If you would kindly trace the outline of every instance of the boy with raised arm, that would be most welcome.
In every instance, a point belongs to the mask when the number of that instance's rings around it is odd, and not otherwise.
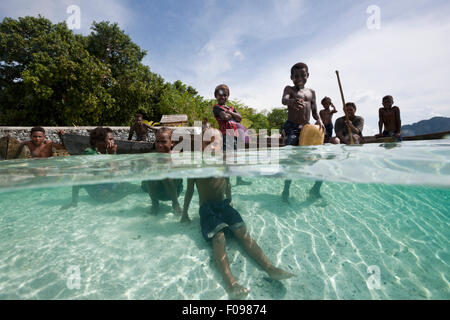
[[[316,99],[315,91],[304,87],[309,77],[309,73],[308,66],[303,63],[296,63],[291,69],[291,79],[293,82],[294,86],[286,86],[283,93],[282,99],[282,103],[288,107],[288,119],[283,126],[283,130],[285,138],[285,145],[299,146],[299,142],[300,132],[305,125],[309,124],[310,120],[311,114],[322,131],[325,129],[317,112]],[[288,202],[291,180],[285,180],[284,189],[282,193],[282,198],[284,202]],[[310,191],[310,196],[315,197],[320,197],[320,189],[322,182],[318,180]]]
[[[400,111],[398,107],[393,105],[394,101],[392,96],[388,95],[382,99],[383,108],[379,108],[379,134],[376,135],[377,138],[384,137],[396,137],[401,142],[401,124]],[[384,131],[383,129],[384,124]]]
[[[334,105],[329,97],[324,97],[321,102],[321,103],[324,108],[319,113],[324,126],[326,131],[325,132],[325,140],[328,141],[332,138],[333,132],[333,124],[332,120],[333,114],[337,113],[337,111]],[[330,105],[333,109],[334,110],[330,110]]]
[[[226,253],[226,241],[224,231],[227,227],[231,230],[243,246],[247,252],[269,275],[272,279],[279,280],[290,278],[293,274],[276,267],[270,262],[256,242],[251,238],[239,212],[234,209],[231,204],[231,187],[229,178],[197,178],[195,179],[188,179],[188,185],[185,197],[183,213],[181,222],[190,221],[188,213],[188,208],[194,192],[194,185],[196,185],[199,197],[200,211],[199,209],[202,234],[206,241],[212,241],[214,256],[215,261],[225,282],[227,291],[232,299],[243,299],[248,295],[249,291],[238,283],[231,271]],[[216,141],[221,141],[221,134],[215,129],[206,129],[212,131],[213,140],[212,144],[208,146],[210,151],[220,150],[222,146]],[[202,147],[204,151],[208,142],[203,142]]]

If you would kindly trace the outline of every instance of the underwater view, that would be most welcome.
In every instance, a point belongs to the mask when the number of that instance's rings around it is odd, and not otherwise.
[[[227,235],[226,250],[232,271],[238,282],[250,291],[247,299],[278,300],[341,299],[450,299],[450,139],[441,140],[347,146],[343,145],[326,145],[318,147],[291,147],[241,151],[224,162],[222,157],[202,157],[202,153],[73,156],[44,159],[0,161],[0,299],[79,299],[222,300],[229,299],[225,286],[215,262],[211,243],[203,239],[200,226],[198,193],[194,192],[189,210],[191,222],[182,224],[170,201],[161,201],[158,215],[151,214],[152,201],[142,187],[142,181],[172,178],[183,179],[183,189],[178,200],[182,206],[188,178],[230,177],[233,207],[240,213],[251,235],[274,265],[294,274],[292,278],[280,281],[274,280],[249,256],[233,236]],[[94,200],[83,187],[79,192],[78,205],[70,207],[73,186],[94,187],[101,184],[121,185],[121,197]],[[282,200],[282,192],[286,178],[292,181],[287,201]],[[317,180],[323,182],[317,195],[310,192]],[[242,177],[249,185],[236,185],[236,177]]]

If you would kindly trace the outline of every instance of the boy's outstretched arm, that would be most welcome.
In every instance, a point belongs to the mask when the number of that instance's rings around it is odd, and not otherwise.
[[[58,133],[57,133],[61,141],[61,144],[53,142],[52,141],[52,146],[56,147],[57,148],[65,148],[65,146],[64,141],[62,137],[65,133],[65,131],[63,130],[58,130]]]
[[[193,195],[195,179],[188,179],[187,182],[187,189],[185,194],[183,211],[182,216],[180,222],[189,222],[190,220],[188,213],[189,206]]]
[[[288,86],[286,86],[283,92],[282,99],[282,104],[288,106],[288,107],[292,107],[292,105],[296,100],[291,98],[290,91],[291,93],[291,88]]]
[[[152,126],[146,123],[143,123],[145,127],[149,128],[151,130],[156,131],[160,128]]]

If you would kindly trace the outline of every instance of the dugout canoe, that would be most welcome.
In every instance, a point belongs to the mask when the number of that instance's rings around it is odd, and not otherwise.
[[[122,140],[118,140],[114,139],[117,146],[117,154],[129,154],[146,153],[154,151],[154,143],[150,142],[142,141]],[[61,136],[64,143],[66,149],[70,155],[81,155],[84,150],[90,146],[89,140],[89,136],[69,133],[67,133]]]
[[[89,145],[89,137],[87,136],[66,133],[62,136],[66,149],[67,150],[54,150],[54,156],[64,156],[68,154],[73,155],[80,155]],[[0,137],[0,160],[7,160],[21,158],[25,158],[21,151],[22,142],[9,136]],[[117,154],[121,154],[140,153],[155,152],[154,144],[150,142],[145,142],[121,140],[114,140],[118,146]],[[436,140],[443,139],[450,136],[450,131],[440,132],[420,135],[403,137],[403,141],[415,141]],[[382,143],[397,142],[397,139],[392,137],[379,138],[375,138],[375,136],[365,136],[365,143]],[[272,139],[266,137],[266,144],[262,145],[260,141],[258,141],[258,148],[263,147],[272,148],[271,143]],[[199,137],[198,133],[193,134],[191,131],[192,150],[194,150],[194,139]],[[284,143],[283,138],[280,138],[277,147],[283,147]],[[249,144],[246,144],[246,149],[250,148]]]
[[[432,140],[436,140],[443,139],[447,137],[450,137],[450,131],[442,131],[444,132],[439,132],[419,135],[402,137],[403,142],[404,141],[411,141]],[[394,137],[387,137],[377,138],[374,136],[366,136],[368,137],[364,137],[365,144],[366,143],[382,143],[397,142],[398,139]]]

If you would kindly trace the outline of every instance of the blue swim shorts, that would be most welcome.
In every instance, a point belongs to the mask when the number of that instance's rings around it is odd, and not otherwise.
[[[286,136],[285,139],[285,145],[289,145],[298,146],[300,133],[303,127],[302,125],[297,124],[290,121],[286,121],[283,127]]]
[[[226,199],[221,202],[208,202],[202,205],[199,210],[200,216],[201,231],[204,238],[207,241],[211,240],[216,234],[225,228],[230,228],[231,230],[235,230],[245,225],[239,212],[233,208],[230,204],[230,199]]]

